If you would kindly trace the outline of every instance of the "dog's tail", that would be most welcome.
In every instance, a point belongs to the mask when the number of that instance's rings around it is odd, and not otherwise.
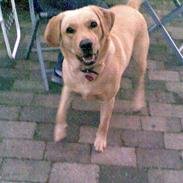
[[[133,8],[138,10],[143,2],[145,0],[129,0],[127,4],[129,6]]]

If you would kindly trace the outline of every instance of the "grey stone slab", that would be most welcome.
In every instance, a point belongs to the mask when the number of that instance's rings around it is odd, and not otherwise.
[[[32,93],[28,93],[14,92],[0,92],[0,103],[3,104],[8,104],[23,105],[30,105],[30,102],[31,104],[33,98],[33,94]]]
[[[37,81],[23,80],[16,80],[13,86],[14,89],[18,90],[31,91],[35,91],[42,92],[44,91],[44,87],[42,82],[41,81]]]
[[[167,170],[163,170],[159,169],[161,170],[150,169],[148,172],[149,183],[181,183],[183,180],[183,171]]]
[[[3,180],[10,181],[12,180],[17,181],[23,181],[38,182],[42,183],[47,181],[50,169],[50,162],[44,161],[38,161],[26,160],[22,160],[8,159],[4,161],[2,169],[2,173],[1,175]]]
[[[125,168],[126,167],[112,166],[101,166],[100,169],[100,183],[148,183],[148,179],[147,172],[145,169]]]
[[[86,143],[93,144],[95,140],[97,131],[97,128],[93,128],[88,126],[82,126],[80,129],[80,135],[79,142],[82,143]],[[121,146],[122,144],[121,145],[121,140],[120,131],[115,129],[109,129],[107,140],[107,144],[108,144],[112,146]]]
[[[43,158],[43,155],[45,147],[45,143],[43,142],[34,141],[28,140],[20,140],[11,139],[13,140],[8,139],[4,139],[1,145],[0,156],[5,157],[11,158],[28,159],[34,159],[39,160]]]
[[[57,108],[60,100],[60,96],[58,95],[37,95],[34,97],[33,104],[39,106],[50,107]]]
[[[94,163],[104,165],[110,165],[123,166],[132,167],[136,167],[136,158],[135,149],[133,148],[115,147],[110,147],[108,146],[104,151],[103,153],[99,153],[94,150],[92,151],[91,162]]]
[[[20,120],[25,121],[42,122],[53,122],[51,123],[55,122],[56,111],[57,110],[52,108],[38,107],[24,107],[21,111]]]
[[[33,137],[34,132],[36,127],[36,123],[24,122],[7,121],[0,121],[0,137],[9,138],[17,138],[32,139]]]
[[[4,106],[0,106],[0,119],[11,120],[17,120],[19,115],[20,109],[19,107],[12,107]]]
[[[121,132],[121,139],[125,146],[132,147],[151,148],[149,149],[163,148],[164,146],[164,142],[163,133],[159,132],[141,131],[127,130],[125,130]]]
[[[58,163],[54,164],[51,172],[50,181],[49,183],[57,183],[61,182],[66,183],[98,183],[99,175],[99,167],[95,165],[79,164],[73,163],[75,164],[61,163]]]
[[[90,146],[85,144],[67,143],[48,143],[46,147],[45,158],[46,159],[52,161],[60,161],[75,162],[79,162],[86,163],[90,162]]]
[[[136,154],[137,152],[137,162],[138,166],[142,168],[142,167],[149,168],[157,168],[174,169],[179,169],[183,168],[183,163],[181,160],[181,156],[179,152],[174,150],[156,149],[137,149]]]
[[[54,124],[45,124],[39,123],[37,126],[36,133],[36,137],[37,135],[36,139],[40,140],[53,141]],[[79,126],[77,124],[71,123],[73,124],[69,124],[67,128],[67,135],[65,139],[62,140],[65,142],[74,142],[74,143],[78,142],[79,136]]]

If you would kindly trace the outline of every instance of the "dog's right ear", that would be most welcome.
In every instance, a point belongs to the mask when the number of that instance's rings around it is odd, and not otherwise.
[[[61,25],[63,17],[63,13],[58,14],[60,15],[55,16],[49,20],[49,21],[46,27],[44,35],[44,38],[47,43],[54,47],[58,47],[60,45],[61,37]]]
[[[115,20],[115,16],[113,12],[107,9],[101,8],[94,6],[90,6],[94,12],[95,12],[98,17],[100,21],[101,25],[104,35],[108,36],[113,26]]]

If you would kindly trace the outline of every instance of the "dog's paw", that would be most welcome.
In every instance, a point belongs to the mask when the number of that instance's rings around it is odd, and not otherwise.
[[[143,100],[141,101],[134,101],[132,105],[131,110],[134,112],[140,112],[142,108],[144,108],[146,104],[145,103]]]
[[[101,136],[97,136],[95,140],[94,145],[96,151],[103,152],[107,145],[107,141],[105,137]]]
[[[66,124],[62,125],[64,124],[56,124],[54,131],[54,141],[57,142],[65,138],[66,136],[66,131],[67,125]]]

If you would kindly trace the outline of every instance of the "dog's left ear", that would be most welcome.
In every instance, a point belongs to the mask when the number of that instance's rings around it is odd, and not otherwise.
[[[45,41],[49,44],[54,47],[56,47],[60,45],[61,37],[61,25],[63,17],[63,13],[60,13],[60,14],[51,18],[48,23],[45,30],[44,37]]]
[[[95,6],[91,6],[91,7],[98,17],[100,21],[104,35],[108,36],[113,26],[115,20],[115,16],[113,12],[109,10],[102,8],[100,8]]]

